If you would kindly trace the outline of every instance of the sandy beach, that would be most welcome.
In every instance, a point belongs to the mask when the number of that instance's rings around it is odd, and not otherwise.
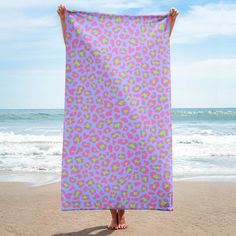
[[[126,216],[128,224],[128,228],[124,230],[107,230],[106,226],[110,221],[110,212],[107,210],[60,211],[60,182],[34,187],[27,183],[15,182],[0,182],[0,215],[1,219],[0,230],[0,235],[5,236],[11,235],[26,236],[30,235],[45,236],[50,235],[54,236],[93,235],[132,235],[130,236],[142,235],[152,236],[161,235],[235,235],[236,229],[236,183],[232,182],[216,182],[176,181],[174,184],[174,211],[170,212],[151,210],[126,210]]]

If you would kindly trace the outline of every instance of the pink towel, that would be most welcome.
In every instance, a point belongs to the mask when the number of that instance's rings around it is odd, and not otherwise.
[[[66,9],[66,67],[63,144],[61,181],[61,210],[136,209],[143,209],[173,211],[172,165],[172,135],[170,61],[170,27],[167,14],[147,15],[124,15],[70,10]]]

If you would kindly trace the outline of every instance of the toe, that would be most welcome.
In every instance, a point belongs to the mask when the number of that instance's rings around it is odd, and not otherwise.
[[[114,226],[109,226],[111,225],[107,226],[107,228],[111,230],[114,229]]]

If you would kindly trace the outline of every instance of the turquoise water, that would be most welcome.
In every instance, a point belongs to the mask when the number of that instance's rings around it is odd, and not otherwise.
[[[207,180],[236,181],[236,108],[206,108],[202,109],[192,108],[173,108],[172,116],[173,120],[173,172],[175,180]],[[21,109],[4,109],[0,111],[0,179],[6,179],[6,173],[10,173],[14,174],[14,180],[20,179],[21,175],[16,173],[25,173],[29,174],[36,173],[48,173],[50,177],[54,172],[59,180],[61,164],[62,144],[63,118],[63,109],[29,109],[25,110]]]

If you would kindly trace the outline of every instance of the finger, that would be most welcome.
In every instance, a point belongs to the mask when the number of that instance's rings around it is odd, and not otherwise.
[[[175,12],[175,18],[178,14],[178,11]]]
[[[178,13],[179,12],[175,9],[173,9],[172,16],[172,17],[176,17]]]

